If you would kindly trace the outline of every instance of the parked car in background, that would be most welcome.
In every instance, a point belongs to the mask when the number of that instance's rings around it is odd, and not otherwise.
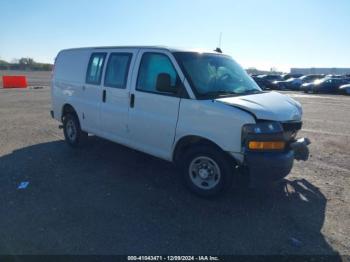
[[[303,76],[303,74],[290,73],[288,74],[282,75],[283,80],[288,80],[292,78],[299,78]]]
[[[266,85],[267,87],[270,83],[260,75],[251,75],[252,79],[256,82],[261,89],[265,90],[267,89]]]
[[[279,81],[275,81],[272,83],[276,86],[272,89],[281,90],[300,90],[300,86],[304,83],[312,82],[318,79],[320,79],[324,78],[324,75],[319,74],[307,75],[304,76],[300,74],[295,74],[294,75],[295,77],[290,78],[286,80]],[[294,74],[292,74],[288,74],[291,76]]]
[[[339,87],[339,93],[341,94],[350,95],[350,84],[346,84]]]
[[[330,74],[326,75],[326,77],[333,78],[344,78],[344,76],[343,75],[339,75]]]
[[[323,74],[312,74],[308,75],[305,75],[297,79],[293,80],[293,82],[291,84],[290,89],[295,90],[300,90],[301,85],[307,83],[311,83],[318,80],[322,79],[326,76]]]
[[[308,74],[310,75],[305,75],[299,78],[301,80],[301,84],[308,83],[310,83],[316,80],[322,79],[326,76],[323,74]]]
[[[264,75],[254,76],[253,78],[255,81],[259,86],[260,87],[265,90],[268,89],[274,89],[275,87],[276,86],[272,83],[275,81],[279,81],[283,80],[282,76],[280,75],[275,74],[271,75]]]
[[[306,83],[302,85],[301,86],[301,90],[307,93],[311,92],[312,93],[325,93],[334,94],[339,93],[339,90],[340,86],[350,83],[349,80],[338,78],[332,78],[326,77],[326,78],[319,80],[317,80],[311,83]]]
[[[271,89],[278,90],[294,90],[295,82],[299,82],[299,79],[297,78],[293,78],[293,77],[286,80],[276,81],[272,82],[273,88]]]

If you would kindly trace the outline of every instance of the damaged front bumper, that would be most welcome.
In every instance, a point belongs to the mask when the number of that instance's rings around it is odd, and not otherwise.
[[[294,159],[300,161],[298,160],[306,161],[309,156],[309,152],[308,145],[310,144],[310,140],[307,138],[301,138],[291,143],[288,150],[281,152],[255,152],[249,151],[245,153],[244,161],[244,165],[248,168],[250,184],[253,187],[258,187],[269,184],[276,181],[280,180],[287,176],[290,172],[293,166]]]
[[[309,156],[309,152],[308,145],[311,144],[310,140],[307,138],[301,138],[296,141],[290,144],[290,146],[294,153],[294,157],[296,160],[300,160],[304,161],[308,160]]]

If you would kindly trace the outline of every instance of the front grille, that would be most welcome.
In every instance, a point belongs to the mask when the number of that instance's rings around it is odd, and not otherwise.
[[[297,131],[301,129],[302,127],[302,123],[301,121],[297,121],[295,122],[286,122],[282,123],[283,130],[287,132],[293,131]]]

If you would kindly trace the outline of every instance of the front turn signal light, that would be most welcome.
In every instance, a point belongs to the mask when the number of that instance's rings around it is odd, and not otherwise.
[[[251,150],[283,150],[285,147],[285,142],[281,141],[250,141],[248,145],[248,148]]]

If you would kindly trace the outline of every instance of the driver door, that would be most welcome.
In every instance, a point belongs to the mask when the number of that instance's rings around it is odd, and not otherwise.
[[[164,52],[157,50],[157,52],[151,52],[143,50],[139,54],[138,60],[136,63],[138,70],[137,78],[134,82],[134,88],[131,92],[130,99],[130,104],[128,124],[130,139],[133,147],[140,150],[165,159],[171,159],[171,149],[174,141],[180,103],[179,90],[181,86],[177,72],[169,56]],[[170,84],[174,91],[170,92],[164,92],[157,90],[157,82],[160,74],[167,74],[170,78]]]

